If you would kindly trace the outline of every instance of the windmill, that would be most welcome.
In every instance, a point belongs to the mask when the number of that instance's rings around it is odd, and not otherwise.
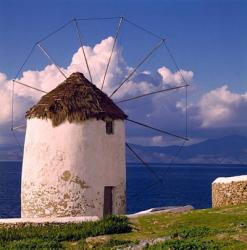
[[[108,214],[122,214],[125,209],[125,187],[126,183],[125,172],[125,154],[124,145],[143,166],[160,182],[162,181],[160,177],[142,158],[129,143],[125,143],[124,121],[170,136],[177,138],[183,142],[177,154],[178,154],[187,140],[187,91],[188,85],[164,39],[139,25],[123,17],[111,17],[109,18],[94,18],[78,19],[74,18],[42,39],[35,43],[27,57],[17,73],[13,81],[12,96],[12,132],[19,146],[22,147],[16,134],[17,129],[24,129],[26,125],[15,126],[14,119],[15,109],[14,100],[16,84],[44,94],[40,101],[26,112],[27,124],[24,153],[22,180],[22,217],[54,217],[77,216],[104,216]],[[184,137],[136,120],[124,113],[117,105],[149,96],[184,88],[186,93],[186,133]],[[118,92],[134,77],[138,69],[154,55],[161,46],[165,47],[170,57],[181,77],[183,84],[168,88],[148,92],[118,100],[113,99]],[[144,32],[158,40],[155,44],[123,78],[110,93],[104,93],[105,84],[111,63],[112,58],[123,23],[127,23]],[[80,21],[118,20],[117,26],[110,53],[106,62],[104,73],[96,88],[95,84],[80,30]],[[69,25],[73,25],[75,29],[84,60],[84,64],[87,71],[87,78],[79,72],[74,72],[68,76],[56,62],[42,43]],[[64,79],[62,83],[49,92],[22,81],[18,78],[36,47],[44,54]],[[74,137],[73,144],[70,139]]]

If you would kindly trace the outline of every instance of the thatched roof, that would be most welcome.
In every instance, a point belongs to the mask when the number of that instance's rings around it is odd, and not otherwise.
[[[85,78],[83,74],[78,72],[72,74],[63,82],[54,89],[42,97],[40,101],[26,112],[26,118],[30,119],[32,118],[51,119],[53,126],[57,126],[67,120],[71,123],[84,121],[93,118],[104,120],[107,119],[126,119],[127,117],[123,111],[104,93],[93,84]]]

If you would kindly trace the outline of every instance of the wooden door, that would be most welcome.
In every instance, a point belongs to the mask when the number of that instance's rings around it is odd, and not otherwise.
[[[113,204],[112,197],[112,191],[113,187],[109,186],[105,186],[104,189],[104,208],[103,215],[104,217],[108,215],[111,215],[112,213],[112,208]]]

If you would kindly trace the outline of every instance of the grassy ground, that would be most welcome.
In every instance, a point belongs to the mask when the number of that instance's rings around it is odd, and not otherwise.
[[[131,221],[136,229],[127,234],[118,235],[114,235],[113,239],[122,240],[120,239],[131,240],[136,240],[149,239],[166,236],[171,237],[171,239],[165,243],[148,248],[151,249],[201,249],[237,249],[235,250],[247,249],[247,204],[244,205],[215,209],[195,210],[187,213],[179,214],[160,214],[144,216],[131,220]]]
[[[153,250],[162,249],[186,250],[221,249],[232,249],[236,250],[247,249],[247,205],[236,206],[218,209],[195,210],[190,212],[179,214],[162,214],[148,215],[133,219],[129,221],[132,227],[132,232],[125,217],[114,217],[98,222],[75,225],[57,226],[49,226],[32,228],[28,227],[20,229],[11,229],[5,230],[0,228],[0,246],[4,249],[36,249],[66,249],[117,249],[117,246],[127,246],[131,244],[136,244],[142,240],[148,240],[166,236],[170,238],[168,241],[151,246],[147,249]]]
[[[63,249],[69,248],[75,242],[83,243],[86,238],[116,233],[126,233],[132,231],[128,221],[126,217],[122,216],[112,216],[100,221],[94,222],[87,222],[76,224],[65,224],[61,225],[55,224],[51,225],[35,226],[28,225],[20,227],[0,227],[0,250],[13,249],[21,249],[25,250],[30,249]]]

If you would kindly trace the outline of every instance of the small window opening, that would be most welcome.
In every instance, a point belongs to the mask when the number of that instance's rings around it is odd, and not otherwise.
[[[109,134],[113,134],[114,130],[113,132],[113,121],[106,121],[106,133]]]

